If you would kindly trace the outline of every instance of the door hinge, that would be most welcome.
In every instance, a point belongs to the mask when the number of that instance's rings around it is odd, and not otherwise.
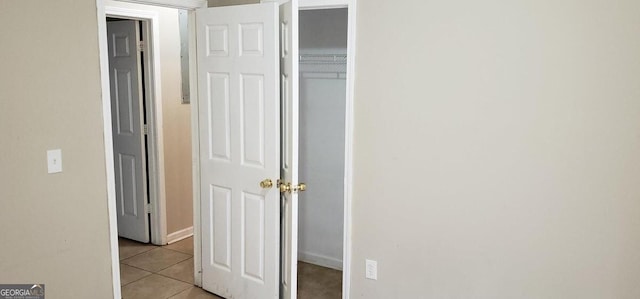
[[[145,124],[144,123],[143,128],[144,135],[148,135],[148,126],[149,125]]]
[[[149,203],[145,204],[145,209],[144,207],[145,213],[150,214],[151,212],[151,205],[152,204]]]
[[[145,42],[143,41],[139,41],[138,44],[138,50],[142,52],[146,51],[145,50]]]

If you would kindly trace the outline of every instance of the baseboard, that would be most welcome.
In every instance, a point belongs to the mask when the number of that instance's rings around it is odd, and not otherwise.
[[[343,270],[343,264],[342,260],[314,253],[308,252],[298,251],[298,260],[304,262],[321,266],[338,270]]]
[[[167,235],[167,244],[171,244],[187,238],[193,236],[193,226],[186,228],[172,233]]]

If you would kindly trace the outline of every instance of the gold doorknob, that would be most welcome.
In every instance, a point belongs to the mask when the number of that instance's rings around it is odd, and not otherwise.
[[[305,191],[307,187],[305,183],[301,183],[297,185],[293,185],[290,183],[282,183],[280,181],[278,187],[281,193],[290,193],[302,191]]]
[[[280,182],[279,185],[279,189],[281,193],[285,193],[286,192],[290,193],[292,189],[292,187],[290,183],[284,183]]]
[[[272,187],[273,185],[273,183],[271,179],[266,179],[260,182],[260,187],[265,188],[263,189],[268,189]]]
[[[305,183],[300,183],[296,186],[295,186],[293,191],[298,191],[300,192],[305,191],[307,187]]]

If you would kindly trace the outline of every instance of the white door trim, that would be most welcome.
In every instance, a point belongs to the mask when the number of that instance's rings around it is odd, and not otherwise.
[[[348,11],[348,30],[347,53],[347,71],[345,125],[345,163],[344,192],[345,196],[344,201],[344,228],[343,271],[343,298],[350,298],[352,243],[352,218],[353,178],[353,159],[354,133],[354,99],[356,48],[356,28],[357,0],[346,0]]]
[[[109,230],[111,257],[111,268],[113,297],[117,299],[121,298],[119,255],[116,200],[115,178],[112,127],[111,110],[111,104],[109,78],[106,15],[103,0],[96,0],[97,10],[99,49],[99,58],[101,83],[102,93],[101,91],[102,103],[104,140],[105,162],[107,190],[107,207],[109,223]]]
[[[353,192],[352,188],[353,176],[353,144],[354,110],[355,60],[356,48],[356,24],[357,0],[299,0],[299,10],[346,8],[348,9],[348,26],[347,59],[346,96],[345,125],[345,154],[344,183],[344,207],[343,258],[343,288],[342,293],[344,299],[350,299],[352,242],[352,196]],[[285,0],[262,0],[262,2],[281,2]]]
[[[189,49],[189,77],[191,114],[192,158],[192,167],[193,219],[194,223],[193,228],[194,252],[194,284],[202,288],[202,254],[201,225],[200,176],[200,170],[199,117],[198,79],[196,36],[197,34],[196,27],[195,10],[188,11],[188,29],[189,35],[188,39]]]

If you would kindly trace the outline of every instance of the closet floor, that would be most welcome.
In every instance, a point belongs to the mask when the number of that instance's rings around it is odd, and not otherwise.
[[[188,238],[170,245],[162,246],[141,243],[127,239],[119,238],[121,288],[123,299],[140,299],[144,298],[165,299],[223,299],[193,285],[193,238]],[[342,272],[327,268],[302,262],[298,262],[298,299],[338,299],[342,297]]]
[[[342,298],[342,271],[332,269],[320,266],[299,261],[298,264],[298,299],[338,299]]]

